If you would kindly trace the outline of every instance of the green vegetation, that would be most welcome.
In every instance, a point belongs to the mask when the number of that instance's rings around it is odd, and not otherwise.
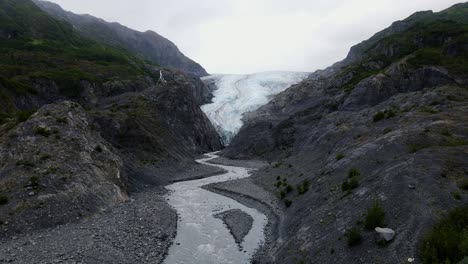
[[[95,148],[95,151],[99,152],[103,152],[103,148],[99,145],[98,144]]]
[[[362,237],[359,229],[354,227],[347,231],[346,235],[347,239],[348,246],[353,247],[358,245],[361,244],[362,240]]]
[[[436,114],[440,112],[439,111],[431,107],[427,106],[425,108],[424,106],[421,110],[421,111],[432,114]]]
[[[348,179],[344,180],[341,186],[341,188],[343,192],[346,192],[346,194],[350,194],[354,188],[355,190],[359,185],[359,177],[361,174],[361,172],[356,168],[351,168],[348,173]]]
[[[341,186],[343,192],[345,192],[348,194],[350,194],[354,188],[355,190],[359,185],[359,181],[358,177],[353,177],[349,179],[344,180]]]
[[[64,118],[58,118],[57,117],[56,122],[62,124],[67,124],[68,122],[66,117],[62,117]]]
[[[27,160],[20,160],[16,162],[16,166],[30,167],[34,167],[35,166],[34,162]]]
[[[286,193],[289,193],[293,191],[294,190],[292,186],[291,185],[287,185],[285,191],[286,189]]]
[[[462,196],[460,192],[456,191],[451,193],[453,194],[452,195],[455,200],[461,200],[462,198]]]
[[[413,143],[409,145],[409,153],[415,153],[423,149],[431,147],[429,144],[417,143]]]
[[[298,185],[297,188],[298,195],[302,195],[306,193],[309,189],[310,184],[308,180],[304,180],[303,183]]]
[[[280,198],[283,199],[286,197],[286,192],[284,191],[280,191],[279,195],[280,193]]]
[[[372,207],[368,209],[367,214],[365,220],[365,228],[368,230],[372,230],[376,228],[377,227],[385,227],[385,213],[382,207],[378,201],[374,201],[374,203]]]
[[[98,83],[116,80],[133,80],[142,76],[149,76],[155,80],[158,78],[145,66],[149,63],[131,55],[126,51],[109,47],[81,37],[76,33],[71,25],[63,21],[56,20],[41,10],[31,0],[5,0],[0,2],[0,20],[2,27],[0,34],[0,104],[2,108],[0,118],[0,124],[5,122],[5,114],[11,117],[19,110],[15,108],[14,97],[38,94],[33,85],[38,80],[50,80],[57,84],[60,92],[67,97],[80,97],[83,87],[82,81]],[[19,122],[24,121],[29,117],[26,113],[19,112]]]
[[[383,134],[387,134],[393,131],[392,130],[392,129],[388,127],[383,130]]]
[[[50,159],[51,155],[47,154],[42,154],[40,158],[43,162],[44,161]]]
[[[453,209],[446,217],[442,218],[439,223],[435,225],[432,229],[424,238],[422,242],[421,257],[424,264],[435,264],[458,263],[466,256],[468,256],[468,207]]]
[[[285,205],[288,209],[291,205],[292,203],[293,202],[287,199],[285,199],[284,202]]]
[[[40,184],[40,180],[38,176],[32,176],[30,179],[30,186],[35,190],[37,190],[39,188]]]
[[[348,176],[349,178],[358,177],[361,175],[361,171],[360,173],[359,169],[355,168],[351,168],[348,173]]]
[[[0,205],[4,205],[8,204],[9,200],[7,196],[3,195],[0,195]]]
[[[427,65],[443,66],[452,73],[457,74],[466,74],[468,71],[468,50],[465,45],[468,41],[468,9],[465,4],[461,4],[453,8],[438,13],[428,14],[416,14],[404,21],[409,27],[405,30],[395,33],[387,35],[381,39],[377,36],[362,44],[359,48],[362,51],[357,54],[363,56],[361,61],[354,63],[347,67],[341,72],[339,78],[347,81],[343,88],[347,92],[351,92],[359,82],[368,77],[378,74],[391,64],[409,55],[412,55],[408,61],[410,67],[418,68]],[[383,116],[379,114],[380,118]]]
[[[47,138],[48,137],[52,134],[52,130],[51,132],[49,129],[42,127],[38,127],[36,130],[36,134],[39,135],[40,135]]]
[[[336,156],[336,160],[338,161],[346,157],[345,156],[343,153],[338,153]]]
[[[382,111],[376,113],[373,118],[373,122],[377,122],[382,120],[385,119],[389,119],[396,116],[397,112],[398,112],[396,108],[392,107],[390,107],[390,108],[382,112]]]
[[[467,190],[468,192],[468,178],[464,178],[460,180],[459,179],[458,184],[459,188],[464,189],[462,190]]]

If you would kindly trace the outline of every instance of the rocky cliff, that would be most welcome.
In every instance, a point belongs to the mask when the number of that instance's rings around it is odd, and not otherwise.
[[[149,63],[125,50],[118,49],[85,38],[76,33],[70,24],[53,18],[41,10],[30,0],[8,0],[0,2],[0,21],[3,21],[0,31],[0,159],[0,238],[22,232],[28,232],[80,220],[104,209],[126,200],[129,192],[143,188],[167,183],[176,172],[194,163],[193,158],[202,153],[218,150],[222,147],[219,136],[199,106],[209,100],[205,86],[197,77]],[[164,81],[159,78],[162,72]]]
[[[33,1],[43,10],[52,16],[66,21],[73,25],[82,36],[119,48],[124,48],[145,59],[163,66],[183,71],[198,77],[207,76],[208,74],[202,66],[185,56],[177,47],[174,43],[160,35],[152,31],[140,32],[126,27],[118,23],[111,23],[89,15],[79,15],[63,10],[59,5],[49,2],[38,0]]]
[[[228,148],[223,152],[225,156],[235,158],[263,158],[271,161],[271,166],[254,174],[254,182],[277,195],[284,203],[284,220],[280,223],[281,237],[261,262],[288,263],[329,263],[331,259],[336,263],[404,263],[413,258],[419,261],[421,242],[424,235],[439,218],[450,209],[467,204],[466,182],[468,175],[468,136],[467,132],[468,104],[468,27],[468,4],[460,4],[439,13],[425,12],[416,14],[405,20],[395,23],[389,28],[353,48],[346,59],[323,71],[318,71],[306,80],[278,95],[268,104],[243,117],[245,124]],[[395,230],[397,235],[391,243],[375,243],[372,219],[374,210],[383,211],[384,217],[379,217],[377,225]]]

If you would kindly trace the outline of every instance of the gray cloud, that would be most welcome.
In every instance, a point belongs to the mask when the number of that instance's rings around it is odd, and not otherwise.
[[[371,36],[378,31],[388,26],[394,21],[403,19],[417,11],[424,10],[440,11],[460,1],[458,0],[288,0],[163,0],[51,0],[66,9],[78,13],[86,13],[142,31],[153,30],[175,42],[185,54],[203,65],[211,73],[247,73],[274,70],[311,71],[328,66],[345,57],[350,47]]]

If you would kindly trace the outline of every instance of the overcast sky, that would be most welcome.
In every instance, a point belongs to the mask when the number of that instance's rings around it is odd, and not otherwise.
[[[394,21],[403,19],[416,11],[425,10],[439,11],[461,1],[453,0],[50,0],[59,4],[65,9],[81,14],[87,13],[104,19],[111,22],[117,22],[141,31],[153,30],[174,42],[182,52],[199,63],[211,73],[249,73],[276,70],[299,71],[311,71],[326,67],[345,57],[350,47],[370,37],[375,33],[388,26]]]

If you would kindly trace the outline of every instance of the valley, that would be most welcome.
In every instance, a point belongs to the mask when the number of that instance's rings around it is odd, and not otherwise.
[[[201,65],[184,55],[173,42],[152,31],[141,32],[88,15],[79,15],[66,11],[56,4],[37,0],[1,0],[0,5],[0,263],[214,263],[381,263],[466,264],[468,255],[468,3],[460,3],[438,12],[422,11],[396,22],[352,48],[344,59],[324,69],[311,72],[272,71],[252,74],[209,74]]]

